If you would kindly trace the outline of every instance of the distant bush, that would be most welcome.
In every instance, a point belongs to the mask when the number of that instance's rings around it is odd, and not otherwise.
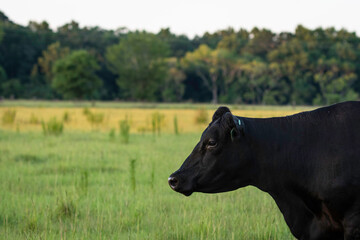
[[[121,141],[124,143],[129,143],[130,133],[130,122],[127,116],[126,117],[125,119],[120,121],[119,123],[120,131]]]
[[[44,135],[53,135],[58,136],[63,133],[64,125],[62,121],[59,121],[54,117],[55,118],[51,118],[48,122],[42,122],[42,127]]]
[[[195,123],[199,124],[203,124],[208,123],[208,114],[206,110],[207,109],[201,108],[199,110],[198,108],[195,118]]]
[[[6,110],[5,110],[3,115],[2,118],[2,123],[5,124],[13,124],[15,121],[16,114],[16,110],[8,109]]]

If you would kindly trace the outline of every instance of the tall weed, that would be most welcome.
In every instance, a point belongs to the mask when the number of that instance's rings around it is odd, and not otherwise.
[[[130,159],[130,176],[131,188],[134,193],[136,190],[136,159]]]
[[[174,131],[175,135],[179,135],[179,133],[178,120],[176,114],[174,117]]]
[[[129,143],[130,135],[130,122],[127,116],[126,116],[124,120],[119,121],[120,133],[121,141],[126,144]]]

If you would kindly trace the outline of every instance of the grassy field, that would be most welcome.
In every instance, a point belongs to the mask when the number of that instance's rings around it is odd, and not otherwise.
[[[168,176],[177,169],[190,152],[199,138],[202,125],[193,123],[198,110],[190,108],[184,109],[147,109],[150,113],[156,111],[160,112],[168,119],[160,136],[147,132],[143,133],[133,130],[128,144],[121,143],[115,118],[121,119],[125,114],[130,114],[133,122],[136,114],[144,114],[146,109],[118,109],[107,108],[91,109],[109,114],[108,121],[93,129],[85,126],[86,120],[82,117],[83,106],[69,108],[48,106],[39,108],[34,106],[22,107],[12,106],[16,111],[16,118],[13,124],[2,124],[0,132],[0,239],[293,239],[282,217],[273,200],[266,194],[252,187],[248,187],[232,192],[212,195],[196,193],[189,197],[185,197],[171,190],[167,183]],[[32,112],[39,118],[46,118],[56,114],[60,118],[64,111],[71,112],[71,121],[65,125],[64,133],[59,136],[44,136],[39,125],[27,123]],[[172,117],[176,113],[179,119],[179,125],[183,128],[180,135],[173,134]],[[262,116],[270,115],[271,110],[244,110],[234,111]],[[116,138],[110,138],[107,130],[112,127],[116,127]],[[273,108],[272,114],[289,113],[282,109]],[[0,107],[0,117],[10,107]],[[196,128],[185,128],[194,124]]]

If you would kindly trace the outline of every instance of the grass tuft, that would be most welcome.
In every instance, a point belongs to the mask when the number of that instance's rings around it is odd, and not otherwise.
[[[55,210],[55,214],[58,219],[73,218],[76,216],[77,212],[77,208],[75,204],[72,199],[63,198],[65,199],[61,199],[58,203]]]
[[[63,133],[64,125],[62,121],[58,121],[55,116],[47,122],[42,121],[42,124],[43,134],[47,136],[47,135],[51,135],[58,136],[62,134]]]

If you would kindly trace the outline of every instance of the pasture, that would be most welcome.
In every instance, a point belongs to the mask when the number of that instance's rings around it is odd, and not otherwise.
[[[189,197],[185,197],[171,190],[167,183],[168,176],[177,169],[194,147],[206,125],[195,120],[201,112],[207,112],[209,121],[215,108],[210,106],[173,105],[144,107],[139,105],[101,106],[92,107],[86,105],[76,106],[54,105],[46,103],[38,107],[37,103],[15,104],[9,102],[0,106],[0,118],[10,109],[16,112],[14,122],[1,122],[0,139],[0,239],[293,239],[281,215],[274,202],[268,195],[253,187],[249,187],[232,192],[212,195],[196,193]],[[286,115],[303,110],[305,108],[257,107],[232,107],[234,114],[243,116],[264,117]],[[40,123],[54,117],[64,120],[64,132],[58,136],[44,135]],[[128,144],[122,143],[119,132],[119,122],[127,117],[130,121],[130,139]],[[94,124],[89,121],[84,113],[85,106],[93,113],[100,113],[104,116],[102,122]],[[161,133],[151,131],[154,113],[162,116]],[[174,116],[178,122],[179,134],[174,133]]]

